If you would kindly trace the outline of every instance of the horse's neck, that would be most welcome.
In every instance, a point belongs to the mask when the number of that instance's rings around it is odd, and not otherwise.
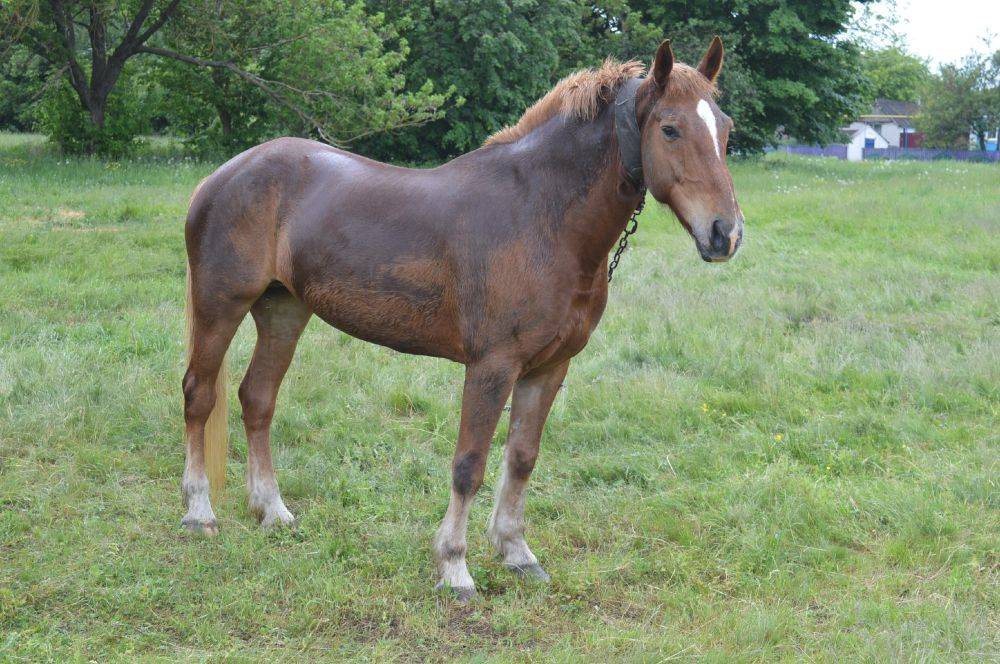
[[[612,130],[612,109],[606,108],[592,122],[580,123],[555,119],[537,130],[539,134],[531,144],[532,162],[543,164],[549,181],[544,184],[562,218],[544,220],[552,225],[557,250],[570,252],[576,257],[583,272],[592,273],[602,267],[609,252],[622,232],[629,217],[640,201],[640,196],[627,184],[622,187],[623,175]]]
[[[589,274],[601,268],[640,199],[629,184],[624,184],[624,175],[613,130],[613,110],[609,105],[591,123],[563,123],[556,132],[563,134],[551,142],[558,159],[575,163],[576,168],[563,170],[565,181],[563,186],[565,211],[559,225],[560,240],[567,251],[571,251],[579,260],[581,269]]]

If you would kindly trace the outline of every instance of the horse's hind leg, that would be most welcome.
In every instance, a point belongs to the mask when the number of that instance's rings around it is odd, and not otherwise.
[[[487,531],[489,539],[503,558],[506,567],[522,575],[545,581],[549,578],[526,543],[524,535],[524,492],[537,457],[542,431],[553,401],[566,374],[569,362],[566,362],[544,372],[524,377],[514,385],[509,431],[504,450],[502,475],[495,493],[495,500]]]
[[[183,498],[187,511],[182,520],[182,526],[194,532],[213,535],[218,533],[217,521],[209,498],[209,485],[205,464],[205,434],[206,424],[216,404],[216,381],[230,343],[250,304],[230,303],[220,310],[199,312],[196,306],[192,312],[190,360],[183,382],[186,452],[186,461],[182,484]]]
[[[273,467],[270,445],[270,427],[279,386],[291,362],[297,342],[311,314],[310,310],[280,285],[265,292],[251,308],[258,335],[254,354],[239,391],[248,443],[247,484],[250,510],[260,521],[262,526],[293,523],[293,517],[284,504],[279,491]]]

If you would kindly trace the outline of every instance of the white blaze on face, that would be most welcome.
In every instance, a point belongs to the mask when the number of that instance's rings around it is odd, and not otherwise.
[[[718,136],[717,122],[714,114],[708,102],[704,100],[699,100],[696,109],[698,115],[705,123],[712,139],[717,156],[721,159],[721,153]]]

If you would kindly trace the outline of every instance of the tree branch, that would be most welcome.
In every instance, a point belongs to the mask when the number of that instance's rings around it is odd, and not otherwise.
[[[155,0],[145,0],[137,13],[135,17],[129,25],[127,31],[122,40],[121,44],[131,44],[136,38],[142,26],[153,7]]]
[[[85,26],[90,39],[92,58],[92,71],[91,80],[92,84],[103,79],[107,64],[106,41],[106,32],[104,18],[96,4],[92,4],[89,9],[89,23]]]
[[[151,36],[161,29],[180,4],[180,0],[172,0],[168,6],[162,10],[157,18],[150,24],[148,28],[140,32],[152,9],[155,0],[145,0],[130,25],[127,32],[112,54],[111,60],[122,64],[129,57],[140,52],[143,45]]]
[[[277,91],[272,86],[278,83],[264,79],[250,72],[243,70],[232,62],[200,58],[157,47],[141,46],[137,52],[156,55],[203,67],[225,69],[260,89],[274,101],[283,107],[295,113],[302,122],[312,127],[323,141],[336,146],[340,143],[328,133],[324,123],[305,109]],[[285,87],[291,87],[286,84],[280,84]]]
[[[155,33],[160,30],[176,9],[180,3],[180,0],[172,0],[170,4],[163,10],[157,18],[136,40],[136,45],[141,46]]]
[[[61,43],[70,75],[70,83],[77,92],[88,109],[92,101],[87,77],[75,57],[76,44],[75,33],[71,18],[66,12],[61,0],[50,0],[50,5],[53,15],[53,19],[62,37]]]

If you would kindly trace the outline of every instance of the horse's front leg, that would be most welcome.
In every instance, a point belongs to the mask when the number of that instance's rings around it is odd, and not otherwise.
[[[537,458],[542,431],[555,397],[567,372],[569,361],[522,378],[514,386],[509,431],[505,446],[502,474],[495,495],[495,500],[487,531],[489,539],[503,558],[506,567],[522,575],[545,581],[550,579],[526,543],[524,535],[524,492]]]
[[[482,483],[485,465],[497,423],[519,370],[510,363],[483,361],[467,366],[466,371],[458,443],[453,461],[451,498],[448,509],[435,538],[434,549],[440,576],[438,589],[450,589],[462,603],[475,596],[475,586],[466,566],[466,534],[468,513],[475,495]]]

